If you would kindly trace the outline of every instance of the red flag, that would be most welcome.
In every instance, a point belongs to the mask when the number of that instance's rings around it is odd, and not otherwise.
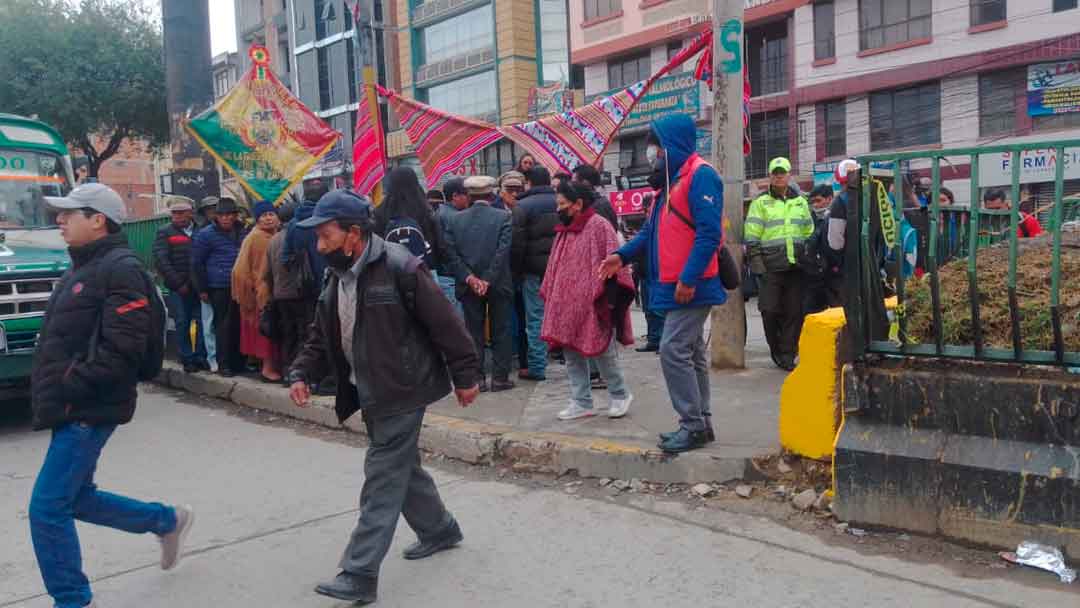
[[[372,86],[366,85],[362,87],[363,97],[357,108],[356,138],[353,145],[353,189],[363,195],[369,195],[386,173],[386,157],[384,136],[379,113],[370,111],[373,106],[375,92]]]

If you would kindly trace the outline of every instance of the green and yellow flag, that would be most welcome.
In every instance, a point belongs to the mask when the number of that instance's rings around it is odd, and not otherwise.
[[[231,173],[256,200],[267,200],[276,204],[337,141],[340,135],[299,101],[278,80],[270,67],[270,58],[266,47],[256,45],[248,52],[253,62],[252,68],[222,100],[184,125],[188,132]]]

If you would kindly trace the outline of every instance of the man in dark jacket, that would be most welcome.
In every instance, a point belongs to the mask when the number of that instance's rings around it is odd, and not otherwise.
[[[495,179],[487,176],[473,176],[464,181],[473,204],[470,208],[460,212],[451,219],[447,245],[447,257],[455,275],[457,295],[463,306],[466,324],[473,337],[483,370],[485,355],[485,321],[489,319],[493,354],[491,391],[495,392],[513,388],[514,384],[509,378],[511,354],[509,318],[513,295],[510,256],[512,229],[510,212],[493,208]],[[480,383],[480,391],[487,391],[487,382],[483,378]]]
[[[596,213],[611,223],[617,233],[620,232],[618,217],[602,188],[600,171],[594,166],[589,164],[583,164],[573,169],[572,182],[586,185],[594,194],[594,199],[592,207]]]
[[[225,377],[231,377],[243,370],[243,358],[239,349],[240,324],[238,308],[231,295],[232,272],[243,238],[242,230],[235,201],[227,197],[222,197],[217,206],[217,212],[212,223],[195,234],[192,249],[192,271],[201,301],[211,304],[213,311],[213,331],[215,336],[219,373]]]
[[[56,219],[72,259],[72,268],[61,278],[50,298],[33,363],[32,380],[33,425],[36,430],[51,429],[52,435],[45,460],[34,486],[28,512],[34,549],[44,583],[56,606],[64,608],[87,606],[93,602],[89,582],[81,567],[80,547],[75,519],[138,534],[153,532],[162,542],[161,568],[170,570],[180,558],[182,541],[194,519],[190,507],[146,503],[99,490],[93,480],[99,455],[118,425],[131,421],[136,405],[139,362],[145,355],[152,326],[150,298],[158,297],[119,229],[126,209],[120,196],[102,183],[80,185],[64,198],[46,198],[46,202],[59,213]]]
[[[431,476],[421,468],[418,439],[426,407],[451,392],[451,378],[459,404],[464,408],[478,396],[479,361],[461,318],[442,295],[429,270],[403,246],[386,242],[373,232],[372,211],[367,199],[350,191],[336,190],[321,198],[312,217],[300,224],[316,231],[319,248],[332,268],[307,339],[289,374],[292,400],[301,408],[307,405],[310,395],[306,379],[333,367],[339,379],[335,408],[340,422],[361,411],[370,443],[366,458],[360,516],[340,563],[341,571],[334,580],[316,586],[316,593],[360,603],[375,602],[379,567],[390,545],[398,519],[402,514],[420,539],[404,551],[405,559],[420,559],[460,543],[463,538],[457,522],[443,504]]]
[[[171,223],[158,230],[152,251],[156,270],[169,290],[169,308],[175,321],[177,349],[185,372],[190,373],[209,368],[203,337],[200,301],[192,280],[191,263],[191,244],[196,227],[193,218],[193,201],[187,197],[172,194],[165,200],[171,215]],[[196,325],[194,349],[190,335],[190,327],[193,320]]]
[[[459,212],[468,208],[469,201],[467,192],[464,187],[464,180],[460,178],[452,178],[445,183],[443,190],[445,201],[436,209],[436,215],[442,231],[444,243],[448,242],[451,218]],[[443,259],[441,267],[437,269],[438,282],[443,292],[450,301],[454,303],[459,315],[463,315],[463,308],[456,294],[456,282],[453,269],[450,265],[448,259]]]
[[[513,234],[511,252],[511,265],[522,278],[528,349],[528,369],[526,374],[518,374],[521,379],[545,380],[548,351],[546,343],[539,337],[544,314],[544,303],[539,294],[555,235],[555,228],[559,223],[555,191],[551,184],[550,174],[545,167],[537,165],[526,174],[526,188],[513,213]]]

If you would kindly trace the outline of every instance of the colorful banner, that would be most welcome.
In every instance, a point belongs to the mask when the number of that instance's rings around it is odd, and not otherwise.
[[[375,88],[366,84],[361,90],[363,98],[357,109],[356,139],[353,145],[353,189],[369,197],[386,173],[386,157],[385,142],[379,113],[370,109],[377,108]]]
[[[645,213],[645,207],[644,202],[646,195],[650,195],[654,193],[653,189],[648,187],[644,187],[608,193],[610,202],[617,215],[621,216],[626,215],[637,215]]]
[[[1042,116],[1073,112],[1080,112],[1080,59],[1059,62],[1033,65],[1028,67],[1028,85],[1027,90],[1028,110],[1029,116]]]
[[[573,110],[573,91],[567,87],[567,83],[561,82],[546,86],[531,88],[529,95],[529,119],[536,119],[546,115]]]
[[[307,108],[280,83],[270,68],[270,57],[265,47],[255,45],[248,51],[253,63],[251,69],[224,98],[207,110],[184,124],[187,131],[236,178],[255,200],[267,200],[276,204],[339,139],[340,135]]]

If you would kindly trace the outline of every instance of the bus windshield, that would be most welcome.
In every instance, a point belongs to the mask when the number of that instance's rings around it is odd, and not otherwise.
[[[71,190],[63,158],[57,154],[17,149],[0,148],[0,229],[23,229],[46,228],[55,226],[56,214],[47,209],[43,196],[64,196]]]

